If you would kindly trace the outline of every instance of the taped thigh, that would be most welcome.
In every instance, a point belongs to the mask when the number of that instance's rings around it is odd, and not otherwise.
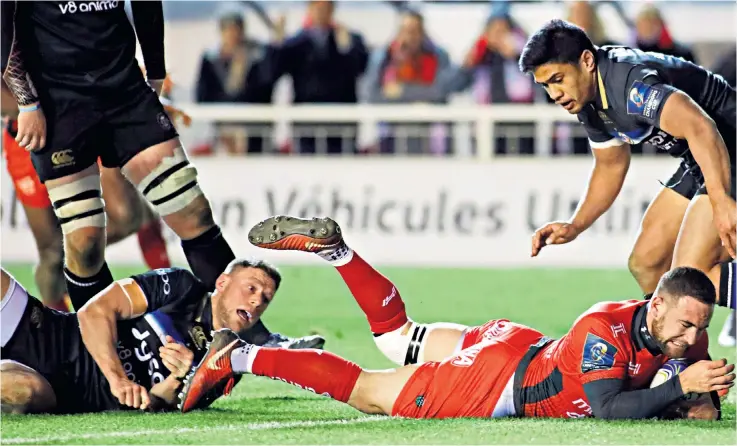
[[[159,215],[164,216],[178,212],[194,201],[202,192],[197,181],[197,170],[188,160],[184,151],[181,147],[177,147],[172,156],[163,158],[160,164],[139,183],[138,189],[155,208]]]
[[[81,228],[90,227],[104,228],[106,224],[106,217],[104,211],[104,202],[102,198],[101,187],[99,175],[89,175],[67,184],[48,189],[48,193],[63,233],[67,234]]]
[[[398,365],[420,364],[426,362],[425,351],[430,332],[436,329],[447,328],[458,328],[458,324],[444,323],[421,324],[410,320],[411,324],[406,333],[404,333],[405,327],[404,326],[394,331],[375,336],[374,340],[377,346],[388,359]],[[463,335],[455,349],[454,353],[460,350],[464,339]]]

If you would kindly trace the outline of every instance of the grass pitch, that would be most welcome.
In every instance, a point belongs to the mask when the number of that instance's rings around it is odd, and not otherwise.
[[[723,408],[723,422],[657,421],[546,420],[538,419],[408,420],[366,416],[347,406],[276,381],[250,376],[242,380],[230,397],[219,400],[210,410],[181,414],[112,413],[68,416],[2,416],[2,440],[6,444],[386,444],[737,444],[734,390]],[[381,271],[396,283],[412,318],[420,322],[448,321],[474,325],[496,318],[506,318],[532,326],[551,336],[563,335],[577,316],[595,302],[639,297],[638,289],[628,272],[617,270],[481,270],[385,268]],[[319,332],[327,338],[326,348],[369,368],[383,368],[392,366],[375,347],[362,314],[339,277],[329,266],[321,267],[283,267],[284,283],[264,320],[271,329],[291,335]],[[726,357],[732,364],[735,360],[735,350],[719,347],[715,339],[728,312],[718,308],[709,331],[712,357]],[[30,265],[2,265],[35,293]],[[113,276],[120,277],[142,271],[142,267],[113,268]]]

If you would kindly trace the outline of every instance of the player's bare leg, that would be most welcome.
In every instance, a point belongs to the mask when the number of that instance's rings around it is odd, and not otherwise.
[[[64,273],[69,296],[75,309],[81,308],[86,302],[114,281],[104,258],[106,239],[106,220],[100,182],[99,166],[95,163],[79,172],[57,179],[50,180],[45,183],[62,231],[64,240]]]
[[[319,350],[295,350],[259,347],[244,342],[232,331],[224,329],[213,332],[213,340],[208,347],[208,351],[200,363],[187,377],[180,398],[180,409],[185,413],[197,408],[200,401],[205,398],[210,390],[224,385],[228,393],[232,386],[234,375],[247,373],[283,381],[312,392],[346,403],[367,414],[392,414],[393,407],[402,390],[418,366],[411,365],[395,369],[376,371],[368,371],[351,362],[331,353]]]
[[[716,288],[719,305],[734,308],[734,286],[729,285],[735,281],[735,264],[730,257],[726,249],[722,246],[719,235],[713,223],[712,207],[707,195],[697,195],[691,202],[683,222],[675,248],[672,267],[689,266],[697,268],[703,271],[710,277]],[[720,343],[726,346],[735,346],[734,336],[724,332],[724,336],[720,336]],[[734,323],[734,312],[732,312],[727,320],[727,324]]]
[[[460,349],[467,326],[449,323],[419,324],[408,318],[404,303],[396,286],[387,278],[373,268],[345,243],[340,228],[330,217],[306,219],[287,216],[277,216],[266,219],[255,226],[249,231],[249,241],[258,247],[277,250],[293,250],[315,253],[331,263],[340,274],[367,318],[377,346],[390,360],[399,365],[413,364],[445,359]]]
[[[166,247],[159,218],[148,203],[143,198],[136,189],[123,175],[119,169],[101,168],[101,179],[108,219],[107,232],[107,244],[111,245],[126,238],[132,234],[136,233],[144,259],[149,269],[167,268],[171,266]]]
[[[69,311],[69,304],[65,302],[66,290],[63,272],[64,253],[62,233],[52,207],[41,208],[23,205],[24,211],[38,250],[39,261],[34,270],[34,278],[43,302],[48,307],[62,311]]]
[[[682,221],[689,203],[688,199],[669,188],[664,187],[650,204],[644,216],[633,248],[628,261],[629,269],[645,295],[654,292],[662,275],[669,270],[672,262],[673,251]]]

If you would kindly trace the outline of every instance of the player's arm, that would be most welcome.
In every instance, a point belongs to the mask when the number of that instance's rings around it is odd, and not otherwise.
[[[118,356],[116,347],[118,338],[117,331],[117,321],[134,318],[142,315],[148,310],[148,299],[137,282],[130,278],[126,278],[115,282],[93,298],[77,312],[82,338],[86,348],[112,386],[114,382],[128,379]]]
[[[0,101],[1,113],[3,117],[8,117],[12,119],[16,118],[18,114],[18,107],[14,96],[5,83],[4,80],[0,79]]]
[[[18,2],[14,1],[0,1],[2,26],[0,30],[2,71],[2,77],[13,96],[18,106],[25,107],[32,107],[38,104],[38,97],[34,86],[26,70],[22,57],[21,46],[17,39],[16,27],[21,26],[17,22],[17,14]]]
[[[711,202],[728,199],[731,184],[729,154],[726,146],[714,122],[699,105],[686,94],[676,90],[665,99],[659,115],[659,122],[658,127],[674,137],[686,139],[691,152],[702,171]]]
[[[131,9],[134,25],[144,61],[146,73],[149,83],[159,95],[167,74],[165,61],[164,38],[164,22],[163,5],[161,0],[131,1]]]
[[[657,387],[628,391],[624,390],[624,379],[598,379],[584,384],[584,390],[595,417],[605,419],[640,419],[656,417],[665,409],[672,404],[682,399],[685,395],[679,379],[672,379]]]
[[[630,165],[631,154],[629,145],[617,139],[612,139],[608,142],[598,143],[591,142],[594,159],[594,163],[584,195],[570,220],[571,224],[581,233],[588,228],[611,207],[620,192]]]

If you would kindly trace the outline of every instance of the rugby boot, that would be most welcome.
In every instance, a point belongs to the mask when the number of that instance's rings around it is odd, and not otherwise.
[[[231,354],[235,349],[249,345],[245,341],[241,340],[236,333],[228,329],[223,329],[212,332],[212,341],[208,344],[207,351],[200,364],[192,369],[185,379],[183,389],[179,396],[179,408],[183,414],[199,407],[200,400],[211,398],[210,392],[224,386],[223,395],[229,395],[235,383],[235,377],[232,367]]]
[[[248,239],[254,245],[261,248],[276,250],[289,250],[316,253],[328,250],[334,250],[344,246],[342,232],[339,226],[335,221],[328,217],[305,219],[289,216],[275,216],[266,219],[254,226],[248,233]]]

